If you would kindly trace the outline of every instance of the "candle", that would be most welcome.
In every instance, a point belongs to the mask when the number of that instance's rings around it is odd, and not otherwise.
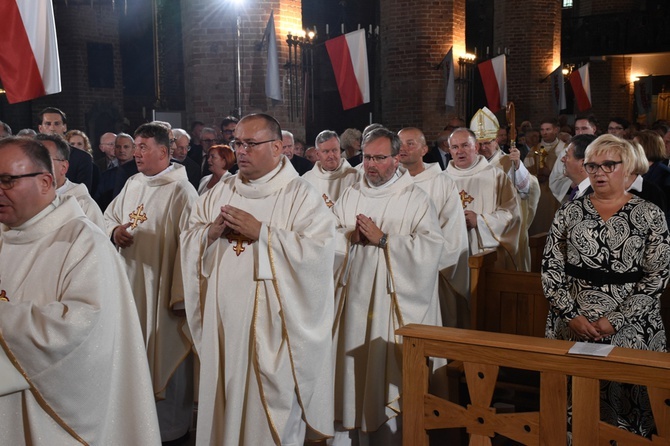
[[[369,28],[369,33],[371,36],[372,32],[372,26],[370,23]]]
[[[326,35],[329,35],[329,24],[326,24]]]
[[[341,33],[344,34],[344,23],[342,23],[341,26]]]

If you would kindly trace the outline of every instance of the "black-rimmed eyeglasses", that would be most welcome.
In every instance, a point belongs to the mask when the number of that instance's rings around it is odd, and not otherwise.
[[[34,177],[43,174],[47,174],[50,172],[45,172],[37,172],[20,175],[0,175],[0,189],[5,190],[9,190],[13,188],[16,181],[22,178],[30,177]]]
[[[245,142],[237,140],[232,140],[231,144],[234,148],[236,151],[242,149],[246,151],[250,149],[254,149],[258,146],[269,142],[273,142],[277,140],[278,139],[271,139],[269,140],[257,142],[249,141],[250,142]]]
[[[599,170],[597,169],[602,169],[604,173],[612,173],[615,169],[617,164],[622,164],[623,161],[606,161],[601,164],[594,163],[590,162],[583,165],[585,170],[588,174],[594,174]]]

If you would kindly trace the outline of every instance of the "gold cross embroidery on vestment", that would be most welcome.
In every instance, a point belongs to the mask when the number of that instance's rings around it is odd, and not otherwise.
[[[465,209],[469,203],[473,202],[474,198],[468,194],[463,190],[459,192],[459,194],[462,204],[463,209]]]
[[[334,205],[334,204],[325,193],[322,196],[323,199],[328,208],[332,208]]]
[[[0,301],[2,301],[9,302],[9,298],[7,297],[6,292],[5,290],[1,290],[0,293]]]
[[[247,242],[247,245],[251,245],[253,242],[253,240],[240,233],[236,231],[232,231],[227,235],[227,239],[229,243],[233,243],[234,240],[237,243],[233,246],[233,250],[236,252],[236,256],[238,256],[247,249],[243,245],[244,242]]]
[[[144,206],[143,204],[140,204],[137,209],[129,214],[130,220],[131,220],[131,224],[130,229],[134,229],[141,223],[147,220],[147,215],[143,212]]]

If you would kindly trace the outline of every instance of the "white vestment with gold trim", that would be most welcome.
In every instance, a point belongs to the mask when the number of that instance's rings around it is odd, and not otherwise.
[[[410,322],[441,326],[438,292],[438,278],[440,261],[445,244],[435,209],[428,196],[413,180],[405,168],[398,168],[399,177],[394,183],[377,188],[371,187],[363,175],[359,182],[346,190],[332,209],[338,221],[337,254],[345,257],[336,274],[336,289],[334,334],[336,365],[335,390],[335,420],[342,423],[344,429],[359,429],[364,432],[373,432],[401,412],[400,401],[402,390],[402,359],[401,338],[395,335],[395,330]],[[369,244],[349,244],[349,236],[355,227],[357,214],[367,215],[389,238],[385,249]]]
[[[346,159],[341,159],[339,167],[333,171],[324,170],[319,160],[312,169],[302,176],[315,187],[326,203],[330,208],[337,201],[344,190],[348,187],[358,182],[360,177],[361,172],[350,165]]]
[[[187,318],[201,362],[197,445],[269,445],[280,443],[295,416],[295,402],[299,404],[298,416],[307,422],[307,438],[325,438],[333,434],[333,370],[331,358],[333,307],[334,218],[321,197],[308,182],[299,176],[287,158],[282,157],[278,170],[260,181],[246,182],[239,174],[222,180],[199,199],[192,212],[188,229],[182,236],[181,250],[185,281]],[[260,239],[252,243],[225,236],[208,246],[206,241],[208,229],[224,205],[231,205],[249,213],[262,223]]]
[[[128,229],[134,238],[132,246],[119,249],[131,284],[145,339],[148,360],[157,401],[162,406],[176,404],[171,409],[159,407],[161,430],[165,440],[170,440],[178,432],[186,432],[189,427],[192,408],[188,403],[178,403],[192,396],[192,383],[187,382],[176,390],[189,396],[175,397],[166,393],[166,387],[180,365],[191,351],[192,344],[185,318],[175,314],[174,310],[183,309],[183,289],[178,250],[180,233],[186,226],[191,207],[197,198],[197,192],[189,182],[183,164],[173,164],[161,173],[151,177],[138,173],[129,178],[119,195],[111,202],[104,213],[109,237],[118,225],[133,222],[135,226]],[[163,414],[164,409],[173,414],[169,422]]]
[[[460,169],[455,166],[452,160],[446,170],[455,182],[465,209],[477,213],[477,227],[468,231],[471,255],[490,249],[498,250],[497,266],[501,268],[516,270],[520,262],[518,254],[518,247],[521,224],[520,209],[514,187],[504,171],[489,164],[483,156],[479,155],[477,159],[469,169]]]
[[[425,170],[413,177],[414,183],[427,192],[436,209],[440,225],[445,242],[440,269],[439,293],[442,322],[443,326],[465,328],[470,327],[469,312],[469,271],[468,260],[469,252],[467,231],[465,221],[462,217],[462,206],[456,185],[450,176],[440,168],[439,163],[424,164]]]
[[[81,444],[104,445],[160,445],[156,411],[142,335],[130,287],[121,261],[105,234],[87,219],[74,197],[58,197],[54,202],[26,223],[12,230],[0,224],[0,293],[9,301],[0,301],[0,354],[7,354],[17,368],[31,383],[31,389],[0,396],[0,443],[8,445],[68,445]]]

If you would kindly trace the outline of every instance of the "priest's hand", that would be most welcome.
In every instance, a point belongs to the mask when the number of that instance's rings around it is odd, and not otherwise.
[[[464,210],[466,225],[467,230],[473,229],[477,228],[477,215],[475,212],[468,210]]]
[[[596,321],[590,324],[599,332],[599,336],[593,339],[596,341],[600,341],[603,338],[615,334],[615,330],[609,321],[606,317],[601,317]]]
[[[360,232],[360,234],[366,238],[371,244],[378,246],[380,241],[384,234],[375,224],[372,219],[362,214],[358,214],[356,218],[356,227]]]
[[[357,226],[356,225],[355,229],[350,232],[350,236],[349,236],[351,244],[358,244],[367,245],[369,242],[365,236],[361,234],[359,227]]]
[[[514,170],[518,170],[520,166],[520,151],[515,147],[510,147],[510,151],[509,156],[510,160],[514,163]]]
[[[231,229],[245,236],[254,241],[258,240],[260,236],[261,222],[257,220],[254,216],[238,208],[228,205],[222,207],[222,211],[221,214],[225,221],[225,225]]]
[[[131,226],[131,222],[125,224],[117,226],[113,231],[112,235],[112,239],[115,245],[121,248],[126,248],[132,246],[133,242],[133,235],[126,230]]]
[[[223,207],[221,207],[221,211],[217,218],[213,221],[208,230],[207,237],[207,246],[210,246],[212,243],[226,234],[226,230],[229,230],[225,222],[223,214]]]
[[[595,340],[600,339],[601,335],[599,331],[590,323],[586,317],[579,315],[568,322],[568,326],[577,339],[584,340]]]

